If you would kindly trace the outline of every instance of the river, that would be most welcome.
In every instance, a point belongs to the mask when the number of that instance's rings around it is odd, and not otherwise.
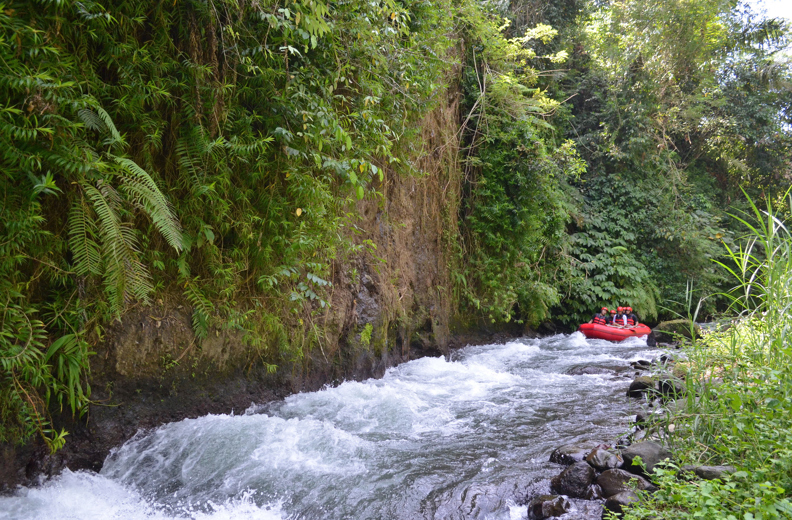
[[[421,358],[388,370],[383,378],[343,384],[316,392],[295,394],[280,402],[251,407],[229,415],[213,415],[167,424],[153,431],[140,433],[108,456],[101,473],[67,471],[40,486],[18,490],[14,496],[0,497],[0,519],[31,520],[243,519],[248,520],[301,519],[468,519],[513,520],[525,518],[524,496],[548,490],[546,480],[559,472],[559,467],[548,462],[549,453],[560,444],[585,440],[610,441],[624,433],[637,405],[624,396],[630,380],[629,361],[654,358],[659,352],[637,339],[618,344],[585,338],[579,333],[536,339],[524,339],[497,345],[473,346],[455,351],[450,358]],[[602,374],[575,375],[581,367],[606,367]]]

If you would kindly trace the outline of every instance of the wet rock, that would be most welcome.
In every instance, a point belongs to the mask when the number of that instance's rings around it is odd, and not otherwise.
[[[660,394],[667,398],[675,399],[684,395],[687,389],[685,383],[681,380],[677,378],[670,378],[659,381],[658,388]]]
[[[603,472],[596,480],[596,484],[600,486],[603,496],[607,498],[622,492],[634,489],[653,491],[658,489],[644,478],[621,469],[612,469]]]
[[[570,501],[563,496],[553,495],[543,495],[532,500],[528,508],[528,518],[531,520],[542,520],[547,518],[558,517],[572,510],[572,505]]]
[[[632,442],[629,444],[637,443],[643,441],[646,436],[646,430],[642,429],[640,429],[632,434]]]
[[[620,468],[623,464],[623,458],[618,454],[602,449],[596,448],[587,456],[585,460],[598,471],[605,471],[609,469]]]
[[[638,360],[631,363],[631,367],[638,369],[649,369],[651,366],[651,362],[647,360]]]
[[[646,392],[654,390],[655,386],[655,383],[653,378],[649,376],[638,376],[631,383],[627,393],[628,397],[642,397]]]
[[[589,486],[586,490],[584,498],[586,500],[599,500],[603,498],[602,488],[596,483]]]
[[[651,473],[657,463],[671,457],[671,452],[659,444],[649,441],[635,443],[622,452],[622,456],[624,460],[624,464],[623,468],[634,473],[641,473],[640,466],[632,465],[635,458],[639,456],[645,465],[647,472]]]
[[[647,346],[653,348],[657,346],[657,340],[653,331],[647,336],[646,342],[647,340]]]
[[[611,370],[606,368],[593,366],[584,366],[582,367],[575,367],[569,370],[567,374],[574,375],[592,375],[611,374],[614,372]]]
[[[676,363],[676,359],[675,356],[668,354],[662,354],[658,359],[658,363],[665,366],[668,365]]]
[[[553,451],[550,456],[550,462],[565,465],[570,465],[579,462],[584,461],[586,457],[597,444],[591,443],[585,443],[583,444],[572,444],[561,446]]]
[[[643,413],[639,412],[640,413],[637,413],[635,418],[634,423],[638,429],[644,429],[647,421],[647,418]]]
[[[701,330],[700,326],[685,319],[679,319],[677,320],[672,320],[659,323],[653,330],[655,337],[658,342],[674,342],[675,338],[680,336],[688,339],[692,339],[692,334],[699,338],[701,334]],[[693,331],[691,335],[691,324]]]
[[[718,466],[683,466],[682,471],[693,473],[702,479],[707,480],[721,479],[726,475],[735,471],[734,466],[724,465]]]
[[[622,513],[624,507],[639,500],[638,495],[632,491],[624,491],[608,498],[605,503],[605,508],[608,510],[618,514]]]
[[[593,482],[597,473],[586,461],[582,462],[578,462],[566,468],[562,473],[551,480],[551,488],[554,492],[574,498],[584,498],[587,489]]]

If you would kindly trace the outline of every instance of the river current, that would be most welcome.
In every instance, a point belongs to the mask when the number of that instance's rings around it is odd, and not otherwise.
[[[421,358],[388,370],[383,378],[343,384],[320,391],[293,395],[280,402],[251,407],[229,415],[213,415],[167,424],[153,431],[142,432],[109,455],[100,473],[68,471],[38,487],[20,489],[12,496],[0,497],[0,520],[155,520],[398,519],[474,519],[507,520],[526,518],[525,495],[548,491],[546,480],[559,472],[559,466],[548,462],[549,453],[560,444],[582,441],[612,441],[629,429],[629,420],[637,405],[624,396],[630,380],[629,362],[658,355],[639,338],[617,343],[586,339],[579,333],[536,339],[524,339],[497,345],[473,346],[455,351],[450,358]],[[584,366],[605,368],[597,374],[579,374]]]

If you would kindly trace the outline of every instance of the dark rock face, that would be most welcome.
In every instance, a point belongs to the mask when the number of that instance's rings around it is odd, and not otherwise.
[[[586,462],[587,462],[598,471],[605,471],[609,469],[620,468],[623,464],[623,458],[617,453],[611,452],[603,449],[595,448],[586,458]]]
[[[551,480],[551,488],[554,492],[574,498],[584,498],[588,487],[593,483],[596,473],[594,469],[586,462],[578,462],[565,469],[562,473]]]
[[[735,471],[734,466],[722,465],[720,466],[685,466],[681,469],[684,471],[693,473],[702,479],[707,480],[721,479],[726,475]]]
[[[639,500],[637,494],[632,491],[624,491],[608,498],[605,503],[605,507],[606,509],[615,513],[622,513],[624,507]]]
[[[596,445],[592,443],[590,444],[571,444],[562,446],[556,449],[551,453],[549,461],[555,463],[565,465],[571,465],[578,462],[584,461],[586,457]]]
[[[654,491],[658,488],[642,477],[620,469],[612,469],[604,472],[597,478],[596,483],[602,490],[602,495],[607,498],[625,491],[629,491],[635,488],[641,490]]]
[[[655,390],[655,382],[653,378],[649,376],[639,376],[634,379],[629,388],[627,394],[630,397],[642,397],[647,392]]]
[[[654,442],[646,441],[633,444],[622,452],[622,456],[624,460],[624,464],[623,468],[634,473],[640,473],[641,471],[639,466],[633,464],[635,457],[639,456],[645,465],[648,473],[652,472],[656,464],[661,461],[671,457],[671,452],[662,446]]]
[[[531,520],[541,520],[553,517],[558,517],[570,511],[572,508],[571,502],[564,497],[555,495],[543,495],[532,500],[528,508],[528,518]]]

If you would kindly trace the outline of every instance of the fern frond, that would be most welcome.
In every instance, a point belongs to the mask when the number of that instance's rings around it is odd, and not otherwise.
[[[183,294],[193,306],[193,310],[192,323],[194,332],[197,338],[203,339],[207,337],[208,333],[208,322],[209,318],[214,311],[214,306],[203,293],[195,282],[189,282]]]
[[[150,175],[132,160],[120,157],[111,156],[124,170],[128,175],[123,176],[123,183],[122,187],[127,193],[135,204],[146,212],[158,230],[172,247],[178,251],[182,250],[182,229],[171,205],[159,189]]]
[[[93,205],[93,209],[98,218],[99,233],[102,238],[102,257],[105,267],[104,278],[106,290],[111,299],[111,305],[114,312],[120,314],[127,300],[133,297],[144,302],[149,302],[148,296],[153,289],[148,271],[138,258],[139,251],[134,229],[119,219],[118,210],[121,200],[117,192],[108,184],[100,182],[98,188],[86,183],[82,186]]]
[[[108,136],[108,140],[107,144],[111,146],[120,145],[122,146],[126,144],[122,136],[116,127],[109,114],[93,99],[85,99],[84,101],[88,106],[77,111],[78,116],[88,129],[97,131],[101,136]]]
[[[78,116],[88,129],[94,130],[102,134],[106,133],[108,129],[106,125],[99,115],[92,110],[87,108],[78,110]]]
[[[69,243],[74,259],[74,270],[79,275],[95,274],[100,276],[102,260],[99,246],[96,242],[96,224],[85,205],[85,199],[81,196],[74,201],[69,215],[68,224]]]

